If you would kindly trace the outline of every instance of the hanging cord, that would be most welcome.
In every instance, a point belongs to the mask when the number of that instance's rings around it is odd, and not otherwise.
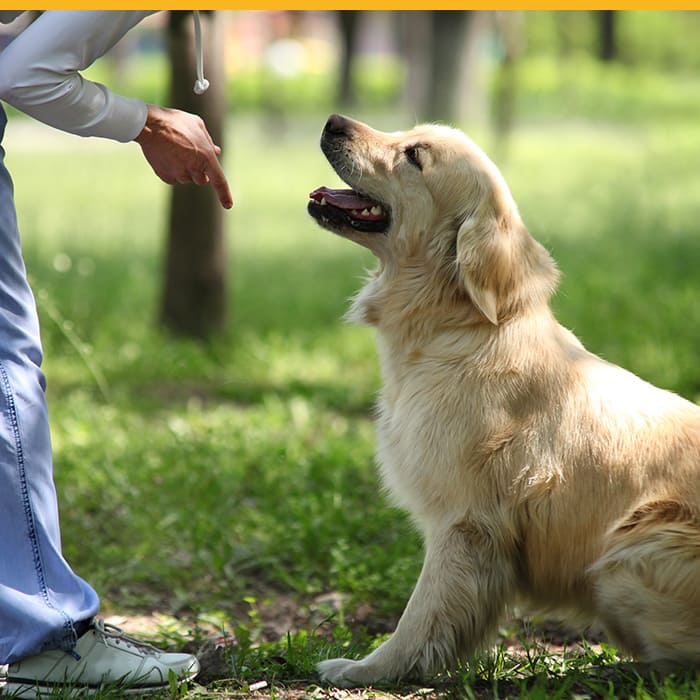
[[[204,93],[209,87],[209,81],[204,77],[203,68],[203,51],[200,12],[195,10],[193,12],[194,20],[196,55],[196,70],[197,78],[194,85],[193,90],[195,94],[200,95]]]

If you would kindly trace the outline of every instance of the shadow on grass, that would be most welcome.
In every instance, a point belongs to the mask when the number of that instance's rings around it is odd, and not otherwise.
[[[324,639],[314,634],[301,633],[273,645],[253,646],[245,635],[227,647],[209,644],[199,648],[189,647],[189,651],[198,653],[202,667],[200,681],[210,690],[216,689],[237,695],[236,689],[245,694],[253,683],[266,689],[255,697],[297,698],[300,693],[308,693],[304,697],[398,699],[414,698],[468,700],[498,700],[509,698],[549,699],[554,698],[600,699],[627,698],[675,698],[696,697],[700,676],[696,670],[663,675],[650,666],[620,660],[612,650],[596,651],[589,649],[553,654],[540,646],[533,657],[531,648],[496,652],[494,656],[478,660],[455,671],[420,682],[411,680],[400,683],[378,683],[369,688],[340,691],[321,682],[315,670],[316,663],[321,659],[341,654],[353,658],[360,658],[368,651],[369,637],[355,634],[351,642],[346,630],[332,639]]]

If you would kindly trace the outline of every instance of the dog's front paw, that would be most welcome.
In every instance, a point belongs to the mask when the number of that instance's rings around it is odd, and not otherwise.
[[[342,658],[336,658],[323,661],[317,665],[317,669],[323,681],[340,688],[348,688],[363,685],[369,685],[381,679],[375,676],[371,669],[362,661],[358,661]]]

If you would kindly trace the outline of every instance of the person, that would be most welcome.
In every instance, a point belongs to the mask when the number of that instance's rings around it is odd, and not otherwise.
[[[2,145],[7,117],[0,104],[0,352],[0,596],[0,692],[31,698],[67,683],[90,695],[103,685],[129,686],[129,692],[147,692],[169,687],[172,676],[181,681],[193,678],[200,668],[194,655],[166,653],[126,635],[122,630],[96,618],[100,600],[91,586],[74,573],[62,555],[42,363],[42,352],[36,306],[27,278],[21,250],[11,177],[5,165],[5,152]],[[167,183],[194,183],[213,187],[222,206],[229,209],[233,203],[228,183],[218,158],[220,153],[199,116],[121,96],[100,84],[85,79],[80,72],[108,50],[150,11],[46,11],[16,36],[0,54],[0,100],[53,127],[82,136],[96,136],[123,142],[136,141],[156,174]],[[12,21],[20,12],[0,11],[0,22]]]

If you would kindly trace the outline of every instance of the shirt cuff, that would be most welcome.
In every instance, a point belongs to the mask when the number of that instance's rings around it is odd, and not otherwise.
[[[85,136],[95,136],[107,138],[121,142],[128,142],[134,140],[142,130],[146,122],[147,116],[147,104],[141,100],[114,94],[106,88],[100,86],[106,93],[107,109],[98,122],[93,125],[86,125],[78,135]]]

